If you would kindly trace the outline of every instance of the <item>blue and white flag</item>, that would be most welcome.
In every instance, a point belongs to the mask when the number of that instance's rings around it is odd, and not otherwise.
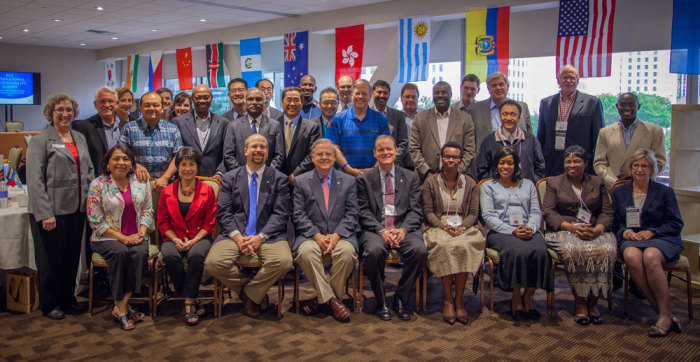
[[[426,15],[417,16],[399,19],[399,26],[399,82],[406,82],[425,81],[428,77],[428,68],[430,52],[430,16]]]
[[[262,79],[261,51],[260,38],[252,38],[248,39],[242,39],[240,42],[240,58],[242,78],[246,81],[248,85],[252,87],[258,80]]]
[[[285,75],[284,82],[284,88],[292,86],[297,87],[301,78],[308,73],[308,30],[303,31],[293,32],[285,34],[283,46],[284,52],[284,71]]]
[[[670,57],[670,73],[696,74],[700,74],[700,22],[697,21],[700,17],[700,4],[695,0],[673,0],[673,7],[672,38]]]

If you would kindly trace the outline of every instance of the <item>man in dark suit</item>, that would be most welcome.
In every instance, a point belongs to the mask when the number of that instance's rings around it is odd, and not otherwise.
[[[408,151],[408,131],[406,125],[405,117],[404,113],[396,109],[387,106],[388,100],[390,96],[390,87],[389,83],[383,80],[377,80],[373,85],[372,92],[373,104],[373,108],[384,115],[389,125],[391,135],[396,140],[398,148],[397,165],[404,167],[403,161],[404,156]]]
[[[280,170],[289,176],[289,181],[290,185],[294,185],[294,177],[309,171],[314,167],[310,157],[311,144],[321,137],[319,123],[302,118],[300,114],[301,110],[301,90],[296,87],[287,87],[282,94],[282,105],[284,114],[277,119],[283,132],[285,156],[284,161]]]
[[[270,119],[277,119],[283,115],[283,112],[273,107],[270,107],[270,103],[272,98],[274,87],[272,81],[263,78],[257,81],[254,86],[262,90],[265,96],[264,112],[268,115]]]
[[[350,313],[341,301],[345,291],[347,279],[354,269],[357,261],[358,244],[355,233],[358,225],[358,214],[355,178],[333,169],[337,151],[329,139],[319,139],[314,142],[311,149],[311,156],[315,169],[297,177],[298,182],[294,188],[294,206],[293,219],[296,226],[297,236],[291,249],[296,252],[296,260],[316,290],[317,296],[309,300],[302,310],[307,314],[312,315],[317,313],[321,304],[327,304],[333,317],[339,321],[348,322]],[[330,278],[325,275],[323,261],[325,255],[330,256],[331,262]]]
[[[268,143],[266,138],[260,134],[252,134],[245,140],[246,164],[224,174],[222,186],[217,205],[217,219],[222,228],[222,232],[212,246],[205,262],[205,270],[232,290],[240,293],[241,300],[245,303],[244,313],[256,318],[267,303],[267,291],[278,279],[292,268],[292,257],[286,238],[286,227],[290,212],[287,176],[264,165],[268,154]],[[263,265],[254,277],[240,271],[235,264],[239,257],[243,255],[258,255]]]
[[[96,177],[103,173],[102,164],[102,159],[105,153],[118,142],[121,130],[127,122],[121,122],[116,115],[115,111],[117,106],[117,93],[115,89],[107,86],[102,86],[96,91],[95,95],[94,106],[98,113],[85,120],[80,120],[73,123],[72,128],[85,136],[91,160],[93,164]]]
[[[246,164],[246,157],[244,151],[244,145],[247,138],[251,135],[257,133],[265,136],[268,141],[268,150],[271,157],[267,158],[266,165],[277,170],[281,168],[284,161],[284,141],[282,131],[278,122],[274,120],[272,121],[263,112],[264,95],[262,91],[257,88],[251,88],[246,92],[245,101],[247,115],[231,121],[227,124],[224,140],[224,164],[226,171],[230,171],[237,167]]]
[[[211,103],[213,98],[211,90],[207,85],[201,84],[195,87],[192,93],[192,97],[194,104],[194,110],[173,119],[180,132],[184,146],[190,146],[199,151],[202,156],[201,163],[199,170],[199,175],[216,178],[221,182],[221,175],[226,171],[223,162],[223,139],[228,121],[225,117],[214,114],[210,112]]]
[[[245,95],[248,88],[247,82],[241,78],[234,78],[229,81],[228,86],[229,91],[228,96],[231,102],[232,106],[231,110],[230,110],[221,115],[226,118],[230,121],[243,117],[246,113]]]
[[[543,99],[540,104],[537,137],[541,145],[545,161],[545,176],[555,176],[564,173],[564,151],[567,146],[578,145],[584,148],[589,155],[595,155],[595,148],[600,129],[604,126],[602,103],[597,97],[577,91],[578,79],[578,71],[572,65],[566,65],[560,69],[557,79],[561,92]],[[593,162],[589,161],[585,172],[594,174]]]
[[[377,301],[376,315],[383,320],[391,320],[391,313],[387,307],[383,282],[386,257],[390,249],[398,249],[405,264],[393,299],[393,309],[400,320],[411,320],[411,311],[407,305],[412,287],[424,266],[427,252],[420,228],[422,213],[420,201],[421,193],[417,174],[394,165],[398,150],[392,136],[380,135],[375,141],[374,155],[379,165],[357,177],[357,192],[362,232],[360,239],[363,251],[363,257],[365,268]]]

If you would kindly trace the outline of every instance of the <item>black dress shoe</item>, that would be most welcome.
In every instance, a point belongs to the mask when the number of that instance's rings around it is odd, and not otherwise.
[[[575,317],[574,315],[574,319],[577,324],[584,326],[586,326],[590,324],[590,317],[588,316],[580,316],[576,315]]]
[[[386,305],[382,304],[383,305],[378,305],[375,313],[379,319],[384,320],[382,321],[387,321],[391,320],[391,314],[389,309]]]
[[[603,318],[599,315],[589,315],[590,322],[595,325],[601,325],[603,322]]]
[[[527,311],[527,316],[532,320],[537,321],[541,318],[541,314],[536,309],[532,309],[532,310]]]
[[[85,307],[81,304],[77,302],[75,302],[67,306],[66,310],[70,311],[68,312],[80,313],[85,311]]]
[[[406,307],[404,305],[400,298],[395,298],[394,301],[393,305],[393,309],[396,314],[398,319],[404,321],[410,321],[411,319],[411,311]]]
[[[516,310],[512,312],[512,316],[513,320],[517,322],[524,321],[528,319],[528,313],[523,310]]]
[[[63,319],[65,318],[65,314],[61,308],[57,307],[52,310],[46,314],[46,317],[53,320],[58,320]]]

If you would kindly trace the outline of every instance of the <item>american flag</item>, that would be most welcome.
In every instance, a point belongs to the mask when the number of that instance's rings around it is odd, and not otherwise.
[[[603,77],[611,75],[612,46],[613,24],[615,9],[615,0],[560,0],[559,11],[559,19],[556,61],[557,75],[561,67],[571,64],[579,71],[580,78],[591,77]]]

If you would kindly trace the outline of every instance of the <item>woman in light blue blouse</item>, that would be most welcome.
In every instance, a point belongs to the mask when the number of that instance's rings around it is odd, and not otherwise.
[[[538,320],[541,316],[532,303],[532,296],[537,288],[548,290],[552,290],[552,282],[550,274],[551,262],[546,243],[539,229],[541,222],[541,216],[536,189],[532,181],[520,178],[520,161],[517,153],[512,147],[503,147],[494,154],[495,161],[491,171],[493,179],[482,183],[480,200],[482,215],[488,230],[486,246],[499,252],[500,260],[496,272],[495,280],[500,288],[506,291],[512,291],[512,315],[515,322],[529,319]],[[521,296],[521,288],[525,289]]]

